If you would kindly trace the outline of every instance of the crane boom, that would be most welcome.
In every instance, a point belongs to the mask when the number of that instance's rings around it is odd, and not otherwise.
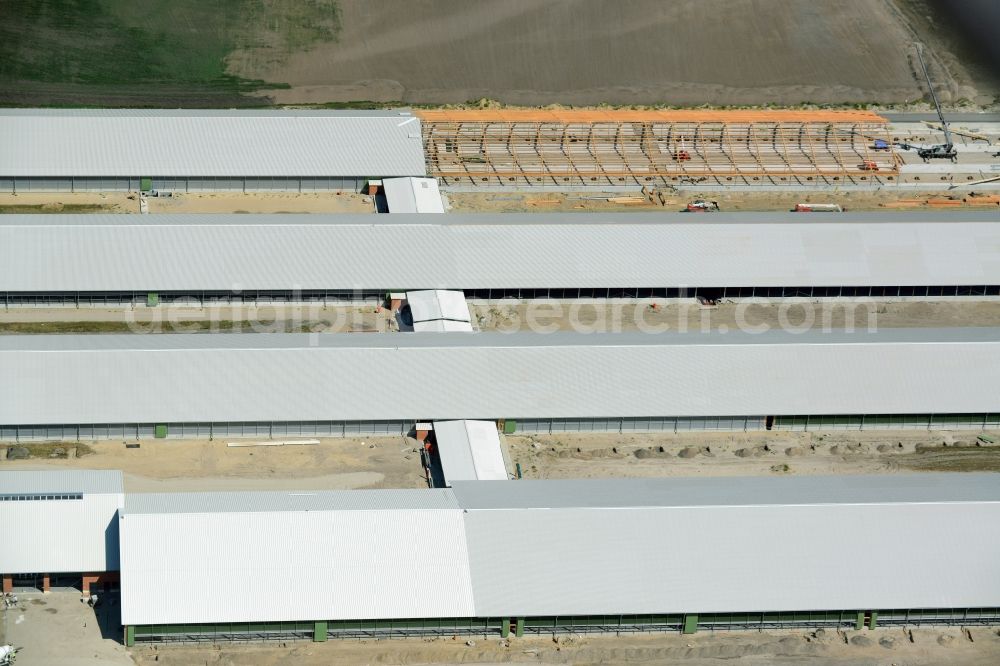
[[[930,77],[922,56],[922,45],[918,43],[916,46],[917,56],[935,107],[936,111],[941,123],[945,136],[945,140],[947,149],[951,149],[954,145],[950,129],[944,117],[940,104]]]

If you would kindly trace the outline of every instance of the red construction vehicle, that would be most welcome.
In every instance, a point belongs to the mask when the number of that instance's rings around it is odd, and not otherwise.
[[[859,169],[863,171],[879,171],[879,167],[877,163],[871,160],[865,160],[859,165]]]
[[[685,150],[678,150],[673,153],[673,159],[676,161],[687,161],[692,159],[689,152]]]

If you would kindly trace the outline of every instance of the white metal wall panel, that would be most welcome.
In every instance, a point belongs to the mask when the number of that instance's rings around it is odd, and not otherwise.
[[[1000,226],[995,213],[952,213],[907,217],[892,213],[837,216],[836,222],[802,222],[802,213],[718,215],[718,222],[691,223],[681,214],[423,215],[359,216],[220,215],[9,215],[0,220],[0,284],[4,291],[228,290],[235,289],[450,289],[658,287],[775,287],[1000,284]]]
[[[440,320],[449,320],[463,322],[469,322],[471,317],[464,293],[460,291],[436,290],[420,290],[406,292],[407,302],[411,310],[413,322],[422,322]]]
[[[884,329],[878,333],[662,334],[406,334],[375,336],[295,334],[131,336],[0,336],[0,362],[6,380],[0,385],[0,422],[5,425],[260,421],[641,417],[664,416],[975,413],[1000,412],[1000,329]],[[406,380],[384,382],[386,370],[421,378],[424,387],[416,392]]]
[[[1000,577],[994,574],[1000,549],[1000,503],[950,504],[649,508],[617,509],[471,510],[465,516],[477,615],[486,616],[621,614],[877,608],[958,608],[995,606],[1000,598]],[[516,595],[502,573],[517,570]],[[941,566],[947,562],[961,562],[961,566]],[[512,541],[510,525],[517,524]]]
[[[382,180],[389,213],[445,213],[444,207],[436,179],[432,178],[388,178]]]
[[[113,571],[118,570],[119,553],[118,528],[116,512],[123,502],[123,494],[84,494],[83,500],[0,501],[0,522],[5,537],[0,540],[0,573],[71,573]],[[0,492],[7,492],[4,488],[0,487]]]
[[[122,623],[128,624],[271,621],[299,621],[306,619],[465,617],[475,615],[461,510],[296,511],[248,513],[125,513],[122,518]]]
[[[435,440],[440,457],[445,478],[448,483],[457,480],[505,480],[509,478],[504,461],[496,423],[491,421],[456,420],[458,421],[434,421]]]
[[[131,175],[138,176],[210,176],[233,177],[258,176],[423,176],[426,172],[419,119],[406,112],[254,111],[135,110],[105,111],[75,110],[13,109],[0,112],[0,176],[34,177]]]

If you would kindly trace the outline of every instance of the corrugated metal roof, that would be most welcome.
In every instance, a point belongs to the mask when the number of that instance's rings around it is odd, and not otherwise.
[[[839,414],[981,413],[1000,411],[1000,329],[883,329],[876,333],[810,332],[675,334],[456,334],[310,335],[0,336],[0,360],[7,380],[0,385],[0,424],[33,424],[430,419],[457,419]],[[422,389],[416,392],[405,377],[421,377]],[[387,382],[385,372],[406,372]]]
[[[170,177],[200,177],[422,176],[426,174],[419,119],[406,111],[359,112],[305,111],[199,111],[193,110],[117,111],[9,109],[0,114],[0,176],[26,177],[147,176]]]
[[[66,493],[75,492],[87,494],[123,494],[123,479],[122,472],[117,470],[40,470],[36,471],[18,470],[0,470],[0,493],[17,494],[27,494]]]
[[[994,575],[1000,551],[1000,502],[943,504],[795,505],[640,508],[470,511],[464,515],[476,611],[479,616],[540,616],[834,610],[874,608],[960,608],[993,607],[1000,598],[1000,576]],[[516,586],[506,575],[516,570]]]
[[[378,490],[234,492],[128,494],[123,514],[171,514],[238,513],[305,511],[344,511],[453,510],[459,508],[452,494],[443,490],[384,489]]]
[[[450,485],[455,481],[484,480],[508,480],[508,473],[504,461],[496,421],[455,420],[455,421],[434,421],[434,435],[446,482]]]
[[[459,509],[417,510],[411,508],[379,509],[385,502],[369,493],[359,493],[372,501],[364,510],[281,511],[281,500],[273,510],[197,513],[123,513],[120,520],[122,581],[121,611],[123,624],[282,621],[323,619],[471,617],[475,615],[463,518]],[[430,490],[412,492],[434,495]]]
[[[1000,503],[1000,474],[972,473],[961,475],[939,473],[886,476],[854,475],[786,477],[739,477],[626,479],[523,480],[516,484],[461,480],[451,484],[459,506],[467,510],[526,509],[561,509],[677,507],[837,505],[858,504],[878,505],[899,503],[924,504],[983,502]]]
[[[455,483],[454,492],[464,510],[476,609],[480,615],[562,615],[841,609],[884,607],[903,608],[991,606],[1000,595],[1000,578],[987,574],[1000,554],[1000,532],[992,527],[1000,516],[1000,474],[925,474],[889,476],[713,478],[490,482]],[[962,568],[928,577],[926,571],[940,571],[940,562],[962,561]],[[862,567],[847,566],[861,551],[878,555]],[[498,572],[518,569],[516,592]]]
[[[947,213],[885,213],[818,215],[779,213],[698,216],[698,223],[681,214],[563,214],[326,216],[276,215],[7,215],[0,218],[0,284],[5,291],[159,291],[259,289],[443,289],[778,286],[1000,285],[1000,226],[995,213]]]

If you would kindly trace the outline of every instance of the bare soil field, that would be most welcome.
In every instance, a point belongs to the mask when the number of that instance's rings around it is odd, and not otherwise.
[[[988,54],[996,12],[985,0],[941,4],[928,0],[673,0],[507,0],[499,2],[456,0],[312,0],[303,3],[268,0],[149,0],[140,4],[123,0],[4,0],[0,5],[0,104],[34,106],[94,106],[214,108],[314,103],[353,107],[393,102],[443,104],[490,98],[509,104],[718,105],[908,103],[923,97],[913,73],[911,42],[925,42],[932,73],[946,103],[989,105],[1000,90]],[[984,27],[979,44],[969,36]]]
[[[233,52],[227,72],[240,78],[282,81],[292,87],[257,91],[282,104],[362,101],[424,103],[460,103],[485,97],[516,105],[595,104],[744,105],[822,103],[910,102],[922,96],[911,65],[913,35],[908,16],[897,9],[911,0],[847,0],[827,3],[804,0],[749,1],[689,0],[668,3],[657,0],[566,0],[542,3],[531,0],[474,3],[461,0],[339,0],[341,29],[335,41],[325,41],[264,63],[254,49]],[[932,60],[945,100],[979,98],[964,69],[936,67],[937,42],[933,42]]]

